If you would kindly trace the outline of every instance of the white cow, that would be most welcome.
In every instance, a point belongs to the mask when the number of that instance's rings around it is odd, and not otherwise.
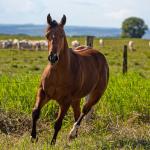
[[[18,39],[14,39],[12,43],[12,47],[16,49],[17,49],[19,44],[19,40]]]
[[[100,47],[104,47],[104,40],[102,39],[100,39],[99,42]]]
[[[19,42],[18,49],[22,50],[27,49],[31,49],[31,47],[30,43],[26,40],[22,40],[20,41]]]
[[[8,40],[3,40],[1,44],[2,44],[2,48],[5,48],[3,49],[8,48],[12,48],[12,40],[10,39]]]
[[[128,46],[129,50],[134,51],[135,49],[135,45],[134,41],[129,41]]]
[[[45,40],[40,40],[39,43],[40,41],[41,48],[42,50],[47,49],[48,46],[48,42]]]
[[[71,42],[73,43],[71,43],[72,45],[73,50],[74,49],[78,47],[79,45],[80,47],[80,45],[79,41],[75,40]]]
[[[41,46],[39,41],[32,41],[32,48],[37,51],[40,50],[41,50]]]

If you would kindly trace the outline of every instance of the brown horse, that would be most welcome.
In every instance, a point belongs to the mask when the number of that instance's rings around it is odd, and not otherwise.
[[[63,28],[66,22],[66,16],[64,15],[59,23],[52,19],[49,13],[47,17],[48,26],[46,34],[48,41],[48,48],[49,54],[48,58],[49,62],[44,71],[41,78],[40,86],[38,90],[35,105],[32,114],[32,126],[31,139],[32,141],[36,139],[36,123],[39,117],[41,108],[51,99],[53,99],[57,101],[60,107],[58,116],[54,126],[54,134],[52,139],[51,144],[55,144],[57,136],[62,124],[63,119],[68,110],[71,105],[73,107],[75,123],[69,135],[69,140],[77,136],[77,132],[81,122],[85,115],[91,110],[92,106],[96,104],[103,94],[107,86],[108,82],[109,74],[109,70],[108,65],[106,59],[103,54],[89,47],[82,50],[78,49],[77,51],[72,51],[74,50],[68,48],[68,46],[65,33]],[[81,114],[80,111],[80,102],[81,98],[87,96],[88,94],[88,99],[84,105]]]

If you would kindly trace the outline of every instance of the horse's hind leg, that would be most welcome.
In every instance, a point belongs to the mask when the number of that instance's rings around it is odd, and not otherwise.
[[[82,112],[80,116],[76,122],[75,123],[69,135],[69,139],[71,139],[75,137],[77,137],[77,133],[77,132],[82,120],[86,114],[90,111],[94,104],[95,105],[97,103],[105,91],[108,83],[109,75],[109,69],[106,63],[106,67],[105,65],[102,69],[101,67],[100,78],[100,79],[97,83],[97,85],[94,90],[90,93],[88,101],[87,100],[83,107]],[[74,134],[75,132],[76,134]]]
[[[69,135],[69,139],[71,139],[77,137],[76,133],[77,134],[79,126],[80,126],[81,122],[85,115],[87,115],[90,110],[91,110],[92,106],[96,104],[103,94],[106,88],[107,84],[107,80],[101,80],[101,81],[98,85],[102,85],[100,86],[101,87],[97,86],[89,96],[89,100],[87,101],[86,102],[83,107],[82,112],[80,116],[77,121],[77,123],[76,121]],[[76,134],[74,134],[75,132]]]
[[[93,111],[94,113],[94,108],[92,107],[90,111],[89,111],[85,117],[86,122],[88,122],[92,117]],[[87,95],[85,98],[86,103],[89,99],[91,97],[89,96],[91,95]]]
[[[36,134],[36,123],[39,118],[41,108],[48,102],[48,100],[45,94],[45,93],[41,87],[40,87],[37,94],[35,105],[32,112],[32,126],[31,137],[31,141],[34,142],[35,138],[37,141]]]
[[[81,112],[80,107],[80,99],[75,99],[77,100],[72,101],[71,105],[73,109],[74,114],[74,118],[75,122],[77,121],[79,117]]]
[[[80,116],[81,112],[80,107],[80,99],[78,99],[74,100],[71,104],[71,105],[73,109],[74,114],[74,118],[75,122],[77,121]],[[77,130],[74,130],[74,132],[72,132],[73,136],[77,136]]]

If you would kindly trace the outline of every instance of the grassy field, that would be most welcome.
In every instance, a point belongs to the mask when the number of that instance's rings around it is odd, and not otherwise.
[[[150,48],[147,40],[137,39],[132,39],[135,41],[136,51],[132,52],[128,50],[128,72],[126,75],[122,75],[122,53],[123,45],[128,43],[129,39],[104,39],[105,44],[104,48],[100,48],[98,44],[98,39],[94,39],[94,47],[103,53],[104,53],[109,63],[110,69],[110,75],[109,86],[101,100],[95,107],[95,112],[91,121],[87,123],[84,121],[80,129],[78,138],[68,144],[67,137],[69,132],[73,124],[73,114],[71,108],[64,120],[62,129],[59,134],[56,146],[50,146],[49,142],[53,133],[53,127],[58,109],[58,105],[53,101],[48,104],[42,111],[41,118],[38,123],[38,131],[39,139],[38,143],[34,144],[31,143],[29,138],[31,129],[31,113],[35,98],[35,94],[39,84],[40,76],[47,62],[47,51],[30,51],[26,50],[22,51],[14,50],[8,50],[4,49],[0,50],[0,149],[77,149],[93,150],[98,149],[150,149],[150,72]],[[84,37],[74,38],[67,38],[70,46],[71,41],[75,39],[79,40],[81,44],[85,43]],[[41,37],[37,37],[19,36],[20,39],[41,39]],[[0,36],[0,39],[19,38],[15,36]],[[84,103],[84,99],[83,97],[82,103]]]

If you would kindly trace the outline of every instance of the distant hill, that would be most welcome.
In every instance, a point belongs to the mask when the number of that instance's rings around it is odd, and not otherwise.
[[[97,27],[92,27],[70,26],[66,26],[65,29],[67,36],[79,36],[92,35],[98,37],[119,37],[121,33],[121,29],[117,28],[113,28]],[[38,25],[28,24],[22,25],[0,24],[0,34],[11,34],[9,35],[16,34],[26,35],[35,36],[44,36],[46,27],[46,25]],[[144,38],[150,39],[150,31],[148,31]]]

